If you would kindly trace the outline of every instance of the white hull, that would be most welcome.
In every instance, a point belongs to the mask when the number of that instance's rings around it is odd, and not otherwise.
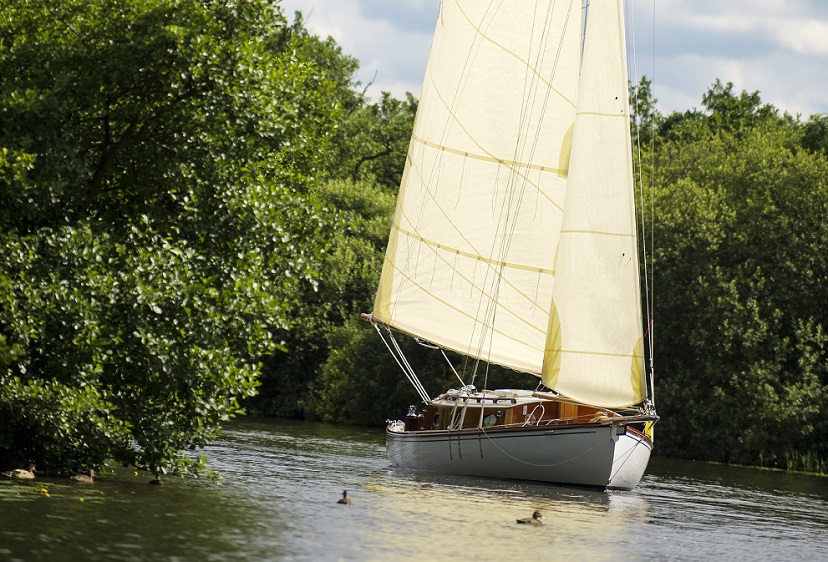
[[[402,423],[392,423],[387,430],[387,451],[392,464],[401,468],[453,474],[537,481],[568,485],[596,487],[611,489],[632,489],[639,483],[647,466],[652,448],[651,441],[639,433],[619,424],[491,429],[470,429],[447,431],[404,431]]]

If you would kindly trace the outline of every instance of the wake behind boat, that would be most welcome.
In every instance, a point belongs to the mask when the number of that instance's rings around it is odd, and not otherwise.
[[[652,448],[652,424],[658,419],[652,401],[652,370],[646,372],[632,165],[623,0],[551,1],[542,2],[443,0],[440,11],[373,313],[364,316],[392,339],[388,346],[420,396],[424,407],[387,426],[387,444],[391,463],[404,468],[630,490],[642,479]],[[503,366],[541,378],[535,390],[476,390],[473,380],[432,400],[393,340],[392,329],[477,360]]]

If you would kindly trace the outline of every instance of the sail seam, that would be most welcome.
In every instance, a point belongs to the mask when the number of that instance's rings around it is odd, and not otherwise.
[[[589,111],[576,111],[576,116],[593,116],[613,118],[626,118],[627,116],[626,112],[616,113],[591,112]]]
[[[511,167],[523,168],[558,174],[564,173],[561,169],[552,167],[499,158],[491,155],[484,155],[471,153],[463,150],[448,147],[425,139],[413,133],[412,139],[426,146],[457,155],[477,160],[501,164]]]
[[[632,353],[633,354],[625,353],[615,353],[596,351],[571,350],[561,349],[561,348],[546,350],[555,353],[564,353],[585,355],[600,356],[611,357],[632,358],[634,359],[643,358],[644,355]]]
[[[495,328],[482,322],[477,318],[469,314],[433,293],[429,291],[404,271],[392,263],[392,267],[411,283],[429,296],[442,303],[451,309],[472,321],[476,324],[483,326],[489,329],[494,333],[506,338],[534,351],[543,352],[542,348],[527,343],[512,336],[507,333]],[[543,330],[529,323],[519,315],[512,312],[504,306],[502,309],[524,323],[530,328],[542,334]],[[387,323],[397,328],[397,324],[392,320]],[[481,291],[487,298],[491,299],[491,296]],[[535,371],[531,371],[527,370],[527,373],[536,374]],[[463,353],[467,353],[461,350],[454,350]]]
[[[538,268],[525,265],[487,258],[480,255],[465,251],[427,239],[420,235],[405,229],[398,225],[394,225],[398,232],[416,240],[418,240],[431,247],[437,249],[441,249],[468,258],[478,260],[489,265],[497,267],[501,267],[550,275],[554,277],[554,270],[546,268]]]
[[[593,234],[603,236],[626,237],[634,238],[634,234],[630,233],[621,233],[604,231],[600,231],[581,229],[569,229],[565,230],[561,230],[560,233],[563,234]]]

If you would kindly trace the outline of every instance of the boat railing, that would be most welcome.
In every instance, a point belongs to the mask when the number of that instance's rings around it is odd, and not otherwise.
[[[539,419],[530,419],[531,413],[524,421],[487,427],[487,429],[543,426],[574,425],[600,425],[623,424],[654,422],[658,420],[658,416],[648,414],[638,415],[621,415],[610,412],[594,414],[563,418]]]

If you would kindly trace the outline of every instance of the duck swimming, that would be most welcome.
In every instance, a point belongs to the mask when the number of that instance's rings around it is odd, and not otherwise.
[[[10,471],[0,473],[4,476],[7,477],[19,480],[31,480],[35,479],[35,474],[36,472],[34,463],[29,463],[25,469],[14,469]]]
[[[542,515],[539,511],[535,511],[531,518],[518,519],[517,522],[519,524],[526,524],[535,526],[539,526],[543,524],[542,521],[544,517]]]
[[[89,469],[86,474],[81,473],[70,477],[71,481],[81,484],[93,484],[95,481],[96,474],[93,469]]]
[[[347,490],[343,490],[343,497],[338,500],[337,503],[340,504],[344,504],[349,505],[352,503],[350,498],[348,498],[347,494]]]

